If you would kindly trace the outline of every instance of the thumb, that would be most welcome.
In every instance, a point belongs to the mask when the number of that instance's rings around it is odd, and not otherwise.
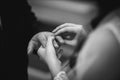
[[[53,46],[53,44],[54,36],[49,36],[47,42],[47,47],[52,46]]]
[[[52,36],[48,37],[48,40],[46,46],[46,50],[48,54],[55,54],[55,49],[53,45],[53,42],[54,38],[55,37]]]

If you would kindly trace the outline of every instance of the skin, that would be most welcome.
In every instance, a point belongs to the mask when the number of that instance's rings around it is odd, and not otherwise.
[[[52,31],[55,35],[59,35],[66,32],[75,33],[76,34],[74,38],[74,39],[71,40],[63,39],[62,36],[58,36],[61,38],[57,40],[59,40],[59,42],[62,41],[64,42],[62,43],[72,46],[76,47],[74,46],[76,46],[78,42],[78,38],[80,37],[81,39],[83,36],[87,36],[87,32],[85,30],[82,25],[75,24],[71,23],[67,23],[63,24],[57,27]]]
[[[55,49],[53,45],[54,36],[49,36],[48,39],[47,43],[45,48],[41,46],[38,50],[38,55],[41,56],[46,63],[47,65],[48,63],[48,66],[52,74],[52,76],[56,76],[56,75],[61,69],[61,63],[57,57],[56,54]]]
[[[80,50],[79,55],[77,59],[77,62],[74,68],[74,71],[76,74],[77,75],[73,77],[75,78],[76,76],[76,80],[105,80],[103,79],[108,80],[113,80],[117,77],[115,76],[118,75],[119,71],[117,71],[120,66],[118,63],[120,63],[119,56],[120,56],[119,52],[120,52],[119,48],[120,48],[116,39],[114,35],[109,29],[105,28],[101,29],[99,29],[94,32],[90,35],[88,40],[87,40],[85,45],[81,51]],[[61,71],[61,66],[56,66],[57,64],[56,62],[54,65],[48,64],[50,66],[54,68],[50,68],[52,73],[54,74],[52,75],[54,75],[60,71]],[[69,76],[71,77],[70,73],[68,73],[68,77]],[[49,52],[49,53],[53,53],[55,51],[53,50],[53,52]],[[51,62],[49,58],[49,60],[51,63],[52,61],[51,59]],[[54,69],[59,69],[55,71]],[[52,47],[53,48],[54,50],[54,47]],[[113,73],[115,74],[110,74]],[[92,44],[92,48],[91,46]],[[70,77],[69,79],[71,79]]]
[[[56,41],[57,40],[61,46],[64,44],[69,45],[67,46],[75,47],[77,44],[79,36],[81,39],[85,37],[86,35],[87,37],[87,34],[82,25],[75,24],[71,23],[67,23],[63,24],[59,26],[55,29],[54,28],[53,32],[43,31],[45,32],[40,32],[34,35],[29,42],[28,47],[28,54],[34,53],[33,52],[34,48],[35,50],[39,50],[38,49],[41,45],[45,48],[47,42],[48,36],[55,36],[55,39],[57,39],[52,42],[54,42],[53,46],[54,44],[55,48],[58,48],[60,47]],[[71,40],[63,39],[62,36],[61,36],[58,34],[65,33],[66,32],[75,33],[75,37]],[[59,52],[59,48],[58,51],[57,53],[59,58],[62,56],[58,54]],[[63,54],[65,57],[65,55],[69,55],[70,58],[71,54]]]
[[[119,72],[118,71],[118,70],[120,66],[118,63],[120,63],[119,56],[120,56],[119,51],[120,46],[118,45],[118,41],[116,39],[115,35],[108,29],[109,27],[109,25],[102,25],[103,27],[98,29],[95,31],[90,35],[89,35],[88,39],[85,44],[83,48],[79,53],[79,55],[77,59],[77,62],[73,70],[70,71],[70,73],[68,73],[69,79],[73,80],[75,80],[75,76],[76,78],[76,80],[116,80],[116,78]],[[48,41],[49,45],[47,45],[45,49],[45,46],[44,49],[40,47],[41,48],[37,51],[41,53],[42,53],[46,54],[51,53],[51,57],[47,57],[47,55],[46,55],[43,57],[48,65],[50,69],[53,76],[55,76],[60,70],[61,72],[61,65],[59,64],[59,60],[56,58],[55,53],[55,49],[53,45],[50,41]],[[76,33],[78,31],[73,31],[75,30],[72,27],[68,26],[66,27],[62,27],[58,28],[54,31],[55,35],[59,35],[61,33],[72,30],[71,32],[75,32]],[[67,40],[62,39],[62,37],[57,37],[57,38],[59,42],[74,46],[76,46],[77,38],[74,39],[76,40],[71,41],[74,43],[70,43],[72,42]],[[40,52],[42,51],[41,49],[45,50],[45,53],[44,52]],[[38,54],[41,56],[43,56],[43,54]],[[52,62],[54,64],[50,65],[52,64],[48,64]],[[111,25],[114,27],[117,25]],[[73,79],[70,77],[73,75]],[[76,76],[73,74],[74,73],[76,73]],[[50,49],[52,48],[52,50],[49,50],[49,47]],[[108,26],[107,27],[107,28],[104,27]],[[50,47],[48,46],[52,46]]]
[[[31,54],[35,48],[36,49],[38,49],[42,44],[42,47],[46,47],[47,40],[49,36],[53,36],[54,34],[50,32],[46,31],[42,32],[40,32],[34,35],[29,42],[28,47],[28,54]],[[54,45],[57,49],[59,47],[56,41],[54,39]]]
[[[120,50],[119,49],[120,47],[117,40],[116,39],[116,38],[112,32],[107,28],[102,28],[100,29],[99,27],[99,29],[92,33],[86,43],[82,50],[79,53],[79,54],[75,68],[75,69],[77,76],[77,80],[114,80],[119,76],[117,76],[119,72],[120,62],[119,58],[120,54],[119,55]],[[91,46],[92,44],[92,48]],[[112,73],[114,74],[111,74]]]
[[[105,24],[101,25],[103,26],[97,29],[89,35],[89,36],[86,42],[81,51],[79,51],[79,55],[78,55],[76,64],[74,68],[68,72],[68,78],[72,80],[73,77],[76,80],[117,80],[117,78],[119,78],[120,69],[119,71],[120,63],[120,56],[119,51],[120,53],[120,47],[116,37],[115,36],[115,35],[110,28],[110,27],[114,27],[118,26],[114,22],[110,21]],[[52,57],[54,58],[48,59],[49,60],[48,65],[54,77],[59,71],[63,70],[62,69],[61,65],[58,65],[59,61],[56,57]],[[55,50],[53,45],[51,44],[53,46],[47,45],[49,46],[53,49],[47,51],[50,51],[46,54],[51,53],[55,53]],[[52,60],[54,64],[49,64]],[[55,63],[54,61],[55,59],[56,61]],[[54,70],[55,69],[57,70]]]
[[[111,30],[110,31],[110,27],[114,27],[117,26],[116,23],[112,22],[113,21],[100,25],[103,27],[100,27],[93,32],[89,35],[87,40],[81,51],[79,53],[77,60],[77,62],[73,70],[70,70],[70,72],[68,72],[69,79],[73,79],[70,77],[72,77],[77,80],[105,80],[103,79],[110,80],[114,80],[117,76],[119,72],[118,69],[120,66],[118,63],[120,63],[119,57],[120,59],[120,53],[119,55],[120,49],[119,51],[120,46],[118,45],[118,41],[117,41],[115,36]],[[38,53],[45,61],[48,65],[53,77],[62,70],[64,70],[61,65],[61,63],[57,57],[56,55],[55,46],[53,44],[54,38],[50,38],[54,36],[50,35],[49,35],[47,39],[47,42],[46,47],[42,47],[42,46],[38,49]],[[110,74],[113,73],[115,74]],[[92,48],[91,46],[92,44]],[[74,73],[76,74],[73,74]]]

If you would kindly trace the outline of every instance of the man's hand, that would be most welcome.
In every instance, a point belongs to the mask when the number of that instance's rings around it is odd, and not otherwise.
[[[54,34],[59,37],[58,37],[55,38],[60,42],[62,42],[68,45],[67,45],[76,46],[78,41],[78,38],[83,38],[83,36],[85,37],[87,35],[87,32],[84,30],[82,25],[73,24],[73,23],[66,23],[57,27],[56,29],[53,30]],[[74,33],[75,35],[74,39],[71,40],[67,39],[67,38],[70,38],[71,35],[68,35],[66,36],[66,39],[63,39],[63,36],[61,36],[62,33],[64,35],[67,31],[68,33]],[[59,36],[58,35],[59,35]]]
[[[55,35],[53,33],[49,32],[45,31],[47,32],[40,32],[33,36],[28,45],[28,54],[31,54],[32,53],[34,49],[38,50],[38,48],[42,45],[43,48],[45,48],[47,43],[48,36],[50,36]],[[56,41],[54,39],[54,46],[57,47],[58,47],[58,45]]]

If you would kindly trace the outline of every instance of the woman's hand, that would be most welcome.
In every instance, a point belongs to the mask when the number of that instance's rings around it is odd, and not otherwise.
[[[53,43],[54,37],[52,36],[48,36],[48,39],[46,43],[46,47],[40,46],[40,47],[37,52],[39,56],[40,56],[45,60],[47,60],[52,57],[52,58],[57,56],[56,55],[55,49],[53,45]]]
[[[48,39],[47,43],[45,48],[44,48],[41,46],[38,50],[38,55],[42,57],[45,62],[47,63],[50,70],[53,76],[55,76],[61,69],[61,63],[58,58],[57,58],[55,49],[53,43],[54,37],[53,36],[49,36]]]
[[[75,46],[77,45],[77,42],[79,37],[82,38],[82,37],[87,35],[87,32],[84,30],[82,25],[79,25],[71,23],[66,23],[64,24],[59,26],[55,29],[53,31],[56,36],[61,34],[65,35],[63,34],[67,32],[70,33],[74,33],[75,35],[74,39],[70,40],[66,39],[62,39],[64,38],[61,36],[56,37],[56,38],[59,42],[63,42],[68,45]],[[67,35],[69,36],[65,36],[69,38],[71,35]]]
[[[28,45],[28,54],[31,54],[32,53],[35,48],[36,50],[42,45],[43,48],[45,48],[47,42],[48,36],[55,35],[53,33],[49,32],[45,31],[47,32],[40,32],[33,36]],[[54,41],[54,46],[57,47],[58,47],[58,43],[57,45],[56,41]]]

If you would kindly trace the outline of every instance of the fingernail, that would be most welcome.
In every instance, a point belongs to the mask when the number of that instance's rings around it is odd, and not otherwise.
[[[57,49],[59,47],[58,44],[54,44],[54,45]]]

